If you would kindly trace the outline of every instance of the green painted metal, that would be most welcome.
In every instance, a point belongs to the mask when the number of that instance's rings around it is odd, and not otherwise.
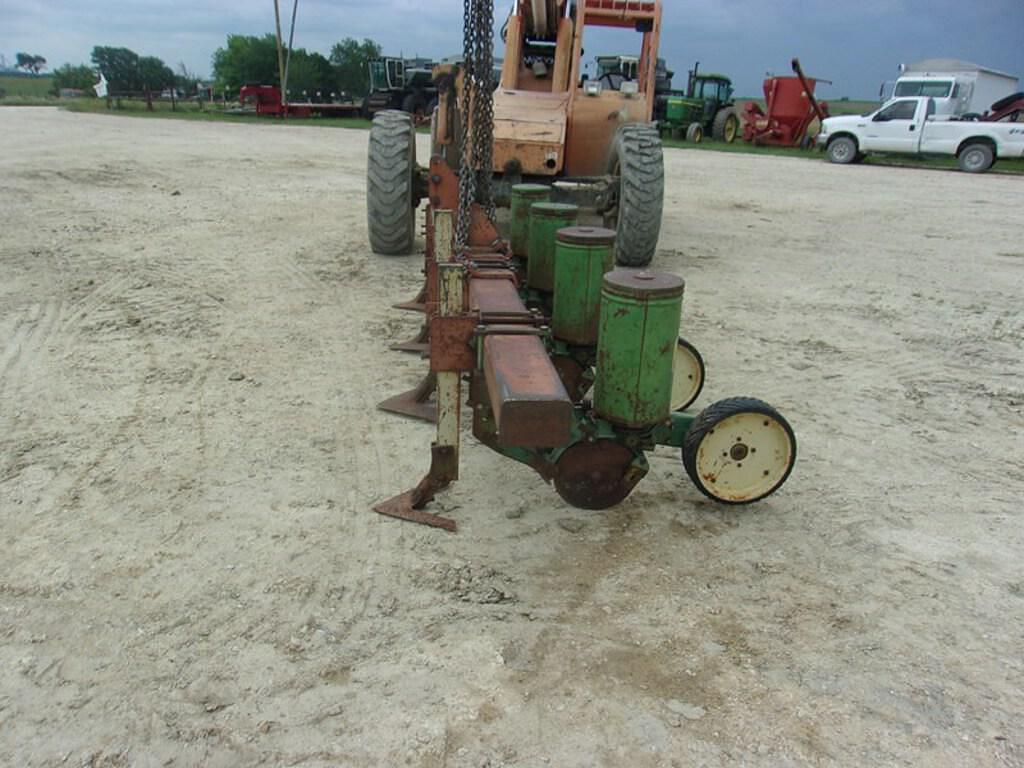
[[[561,229],[576,225],[579,209],[577,205],[546,202],[536,202],[530,206],[527,285],[536,290],[551,293],[554,289],[554,272],[556,233]]]
[[[613,268],[616,231],[589,227],[574,227],[560,230],[556,235],[552,329],[555,337],[577,345],[597,345],[602,282],[604,274]]]
[[[617,425],[631,429],[649,429],[670,418],[673,369],[673,356],[678,336],[685,282],[679,277],[663,273],[616,270],[605,275],[602,288],[594,407],[599,416]]]
[[[533,203],[548,201],[551,193],[551,187],[538,184],[517,184],[512,187],[511,201],[510,243],[513,254],[521,258],[528,258],[529,252],[529,226],[530,208]]]
[[[671,412],[669,421],[661,423],[651,431],[651,440],[658,445],[664,445],[678,448],[682,447],[684,438],[691,424],[695,421],[697,414],[687,411],[682,412]]]

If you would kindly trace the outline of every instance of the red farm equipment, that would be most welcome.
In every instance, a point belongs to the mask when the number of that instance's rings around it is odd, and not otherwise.
[[[265,85],[247,84],[240,89],[239,100],[243,107],[254,105],[258,116],[307,118],[315,115],[329,117],[354,117],[360,115],[360,105],[353,103],[317,102],[310,101],[296,102],[286,102],[282,100],[280,87],[273,85]]]
[[[806,147],[812,145],[812,139],[808,135],[808,130],[815,118],[822,120],[829,116],[828,105],[815,99],[814,94],[816,82],[831,82],[804,76],[798,59],[794,58],[791,64],[796,77],[770,77],[763,82],[767,114],[754,102],[746,102],[743,114],[744,121],[743,136],[745,141],[759,145]]]

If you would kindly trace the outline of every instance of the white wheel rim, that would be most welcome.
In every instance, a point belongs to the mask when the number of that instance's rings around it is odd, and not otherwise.
[[[984,154],[978,150],[972,150],[967,153],[966,160],[966,165],[972,169],[981,167],[984,162]]]
[[[837,142],[832,149],[832,156],[838,160],[843,160],[847,158],[849,154],[849,146],[844,142]]]
[[[793,460],[793,446],[789,434],[780,422],[770,416],[754,412],[735,414],[719,422],[702,440],[697,450],[696,467],[700,481],[711,494],[724,501],[743,502],[755,500],[769,494],[784,479]]]
[[[689,348],[678,342],[677,344],[673,360],[673,376],[671,400],[673,411],[681,410],[693,402],[703,383],[703,376],[699,360]]]

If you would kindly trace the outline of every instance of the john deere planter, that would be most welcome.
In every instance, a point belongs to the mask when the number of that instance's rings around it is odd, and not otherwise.
[[[428,260],[430,323],[430,371],[418,393],[435,389],[435,398],[426,405],[439,427],[430,470],[416,489],[376,507],[382,513],[454,529],[454,523],[421,510],[434,494],[458,476],[459,412],[463,400],[462,381],[466,379],[475,437],[502,455],[533,467],[569,504],[586,509],[604,509],[623,501],[650,469],[645,455],[661,444],[680,448],[683,468],[702,493],[725,504],[744,504],[764,498],[784,484],[796,457],[796,441],[791,427],[773,407],[751,397],[722,400],[697,413],[685,410],[698,396],[704,380],[703,362],[692,346],[678,338],[685,281],[671,274],[612,267],[615,232],[596,228],[567,226],[551,234],[550,244],[531,238],[532,253],[551,251],[555,254],[553,292],[527,282],[523,273],[533,274],[499,237],[496,248],[472,243],[461,253],[452,250],[453,212],[429,209],[432,244]]]
[[[787,421],[769,405],[753,398],[724,399],[697,413],[687,410],[699,396],[706,376],[698,350],[679,336],[685,284],[679,276],[644,269],[615,267],[632,245],[621,240],[630,230],[579,226],[577,206],[548,200],[545,187],[512,185],[510,241],[496,227],[490,174],[492,63],[477,45],[466,45],[464,68],[440,90],[439,114],[458,115],[457,124],[473,126],[459,142],[451,130],[421,181],[420,196],[429,201],[426,211],[425,285],[419,296],[402,307],[425,312],[424,329],[415,343],[429,355],[429,369],[416,389],[380,404],[384,410],[431,420],[438,424],[428,472],[414,488],[375,507],[380,513],[453,530],[456,522],[427,512],[426,505],[459,475],[460,413],[465,402],[472,411],[473,436],[499,454],[532,467],[568,504],[587,509],[603,509],[622,502],[649,471],[647,455],[659,445],[679,448],[684,470],[704,495],[726,504],[744,504],[767,497],[785,482],[796,459],[796,439]],[[467,28],[490,31],[494,5],[486,0],[469,0]],[[621,2],[631,13],[660,10],[656,3]],[[610,8],[617,0],[578,0],[576,8]]]

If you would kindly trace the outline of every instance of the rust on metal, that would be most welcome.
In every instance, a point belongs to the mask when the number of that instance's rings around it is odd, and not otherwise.
[[[510,280],[474,278],[470,280],[469,290],[470,300],[470,310],[484,313],[519,314],[527,311],[521,299],[514,283]]]
[[[458,315],[454,316],[437,316],[432,319],[429,345],[431,370],[436,373],[441,371],[462,372],[473,370],[476,366],[476,353],[472,345],[475,332],[479,323],[478,317],[471,315]]]
[[[390,398],[378,404],[377,409],[433,423],[437,422],[437,405],[430,399],[436,389],[436,374],[431,372],[413,389]]]
[[[567,392],[574,402],[580,402],[593,382],[593,377],[587,375],[590,370],[575,359],[566,355],[557,355],[552,358],[552,362]]]
[[[489,335],[483,340],[484,374],[498,432],[498,441],[501,445],[540,448],[564,445],[570,438],[573,405],[539,337],[524,335]]]
[[[566,450],[558,460],[555,467],[554,484],[560,496],[575,507],[594,510],[606,509],[619,503],[627,497],[646,472],[633,464],[635,456],[633,451],[620,443],[610,440],[598,440],[593,442],[584,441],[577,443]]]
[[[443,529],[452,532],[456,531],[456,522],[451,519],[423,511],[423,507],[435,498],[436,494],[458,478],[458,462],[456,449],[451,446],[442,446],[435,443],[431,449],[431,465],[427,474],[415,488],[385,501],[375,506],[374,510],[380,514]]]
[[[429,323],[424,323],[415,337],[405,342],[398,343],[391,346],[392,350],[422,354],[430,351],[430,340],[431,332]]]

